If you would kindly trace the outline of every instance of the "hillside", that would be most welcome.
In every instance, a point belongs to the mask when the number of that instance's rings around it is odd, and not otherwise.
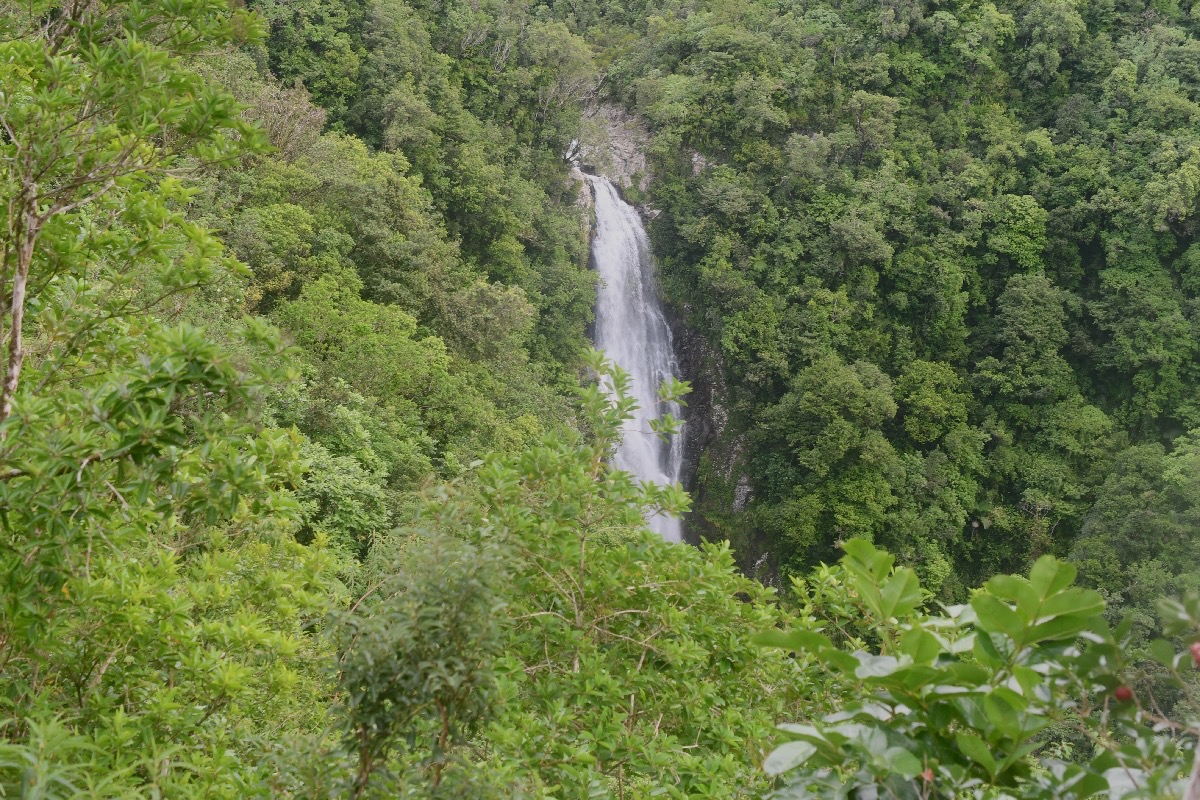
[[[35,798],[393,798],[1177,797],[1184,791],[1195,750],[1200,591],[1194,538],[1200,525],[1200,247],[1195,240],[1200,183],[1200,13],[1172,1],[795,3],[782,0],[246,0],[0,1],[0,640],[0,795]],[[699,396],[691,407],[687,487],[644,484],[612,463],[633,405],[622,369],[588,347],[598,286],[588,260],[592,213],[569,155],[618,117],[639,133],[624,198],[645,208],[662,290]],[[665,542],[646,528],[646,512],[684,516],[693,546]],[[661,402],[682,400],[687,386],[667,382]]]

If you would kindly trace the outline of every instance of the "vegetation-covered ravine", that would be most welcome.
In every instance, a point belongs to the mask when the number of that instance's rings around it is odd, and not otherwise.
[[[351,0],[0,0],[0,796],[27,798],[926,798],[1178,797],[1192,791],[1200,661],[1200,221],[1200,10],[1178,0]],[[689,488],[643,484],[611,464],[632,404],[624,371],[588,346],[598,281],[588,265],[591,216],[569,158],[581,138],[597,153],[613,120],[636,129],[646,151],[619,176],[626,200],[645,209],[661,285],[696,381]],[[700,546],[666,543],[645,527],[645,513],[686,514]],[[774,575],[768,587],[738,569],[763,557]],[[664,399],[685,399],[686,386],[667,382]]]

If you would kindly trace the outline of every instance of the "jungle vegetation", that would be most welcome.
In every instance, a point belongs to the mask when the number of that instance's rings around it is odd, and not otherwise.
[[[879,5],[825,0],[0,0],[0,709],[0,796],[36,798],[348,798],[1179,797],[1192,764],[1200,621],[1195,538],[1200,518],[1200,245],[1195,242],[1200,181],[1200,12],[1177,0],[887,0]],[[645,486],[607,463],[630,409],[622,371],[586,345],[596,282],[587,267],[589,220],[564,157],[593,103],[623,104],[651,128],[651,228],[667,300],[703,342],[728,389],[729,423],[702,457],[693,501],[678,487]],[[644,528],[644,514],[689,511],[710,540],[697,547],[665,544]],[[780,579],[768,587],[738,572],[738,550],[753,540],[771,549]],[[731,475],[749,475],[751,504],[733,512]]]

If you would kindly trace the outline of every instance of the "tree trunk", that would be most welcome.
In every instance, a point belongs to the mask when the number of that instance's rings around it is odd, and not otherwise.
[[[12,278],[12,285],[9,305],[11,312],[8,340],[8,353],[2,384],[0,384],[0,424],[8,419],[13,410],[13,399],[17,390],[24,356],[23,341],[23,322],[26,288],[39,226],[37,222],[27,216],[18,254],[15,272]]]
[[[353,797],[357,799],[363,797],[369,784],[374,760],[372,756],[368,732],[365,727],[359,730],[359,760],[356,777]]]
[[[1200,800],[1200,740],[1198,740],[1195,750],[1193,768],[1187,785],[1184,792],[1183,800]]]

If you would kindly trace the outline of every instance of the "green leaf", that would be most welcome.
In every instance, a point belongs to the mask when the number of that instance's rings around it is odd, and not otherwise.
[[[986,631],[1005,634],[1014,639],[1021,634],[1025,626],[1023,622],[1014,610],[1008,605],[990,594],[982,593],[972,599],[971,604],[977,615],[977,623],[979,627]]]
[[[911,752],[907,749],[899,747],[890,747],[883,753],[882,760],[891,771],[906,778],[911,779],[920,774],[923,769],[921,761]]]
[[[1039,623],[1052,617],[1064,614],[1082,615],[1090,617],[1102,612],[1105,606],[1103,598],[1100,594],[1092,590],[1074,588],[1062,592],[1045,600],[1040,606],[1038,619]]]
[[[817,752],[817,747],[805,741],[792,741],[782,744],[770,753],[764,762],[763,769],[770,775],[775,776],[789,771],[801,765],[809,758]]]
[[[965,662],[954,662],[943,668],[946,675],[961,685],[968,687],[980,686],[988,683],[991,679],[993,673],[987,669],[976,664]],[[990,641],[987,636],[982,636],[978,639]]]
[[[902,635],[899,644],[900,651],[912,658],[915,663],[922,664],[930,664],[943,653],[943,644],[938,637],[921,628],[913,628]]]
[[[1164,624],[1164,633],[1168,635],[1179,635],[1197,628],[1197,621],[1182,602],[1169,598],[1162,598],[1156,604],[1157,611]]]
[[[1158,663],[1169,668],[1174,668],[1177,656],[1176,652],[1171,644],[1165,640],[1161,639],[1156,639],[1149,645],[1148,650],[1151,657]]]
[[[1089,627],[1091,617],[1071,615],[1063,615],[1032,627],[1019,638],[1019,644],[1026,645],[1064,639],[1073,639]]]
[[[962,753],[976,763],[984,767],[990,776],[995,777],[997,763],[990,750],[981,737],[973,733],[960,732],[955,735],[955,740]]]
[[[984,699],[984,708],[990,721],[997,727],[1004,736],[1011,740],[1017,740],[1023,738],[1025,731],[1023,725],[1025,702],[1019,695],[1004,687],[998,687]]]
[[[1027,592],[1032,587],[1023,577],[1012,575],[998,575],[988,580],[985,585],[987,591],[995,596],[1009,600],[1016,601],[1020,598],[1023,592]],[[1028,596],[1033,599],[1033,594]]]
[[[1072,584],[1076,578],[1077,568],[1068,563],[1062,562],[1050,555],[1044,555],[1038,559],[1030,571],[1029,582],[1041,597],[1045,598],[1054,595]]]
[[[894,673],[906,665],[893,656],[879,656],[858,650],[854,655],[860,664],[855,671],[856,678],[865,678],[885,677]]]
[[[916,608],[921,599],[919,581],[915,573],[910,568],[902,567],[897,569],[883,586],[880,593],[881,597],[881,605],[880,612],[885,619],[905,616]]]
[[[824,649],[832,648],[832,642],[822,634],[810,631],[796,630],[791,631],[769,630],[751,636],[752,643],[760,647],[769,648],[777,648],[797,652],[818,652]]]
[[[853,538],[843,543],[843,548],[849,560],[858,562],[869,571],[878,574],[885,573],[894,562],[894,557],[887,553],[876,548],[871,542],[861,538]]]

